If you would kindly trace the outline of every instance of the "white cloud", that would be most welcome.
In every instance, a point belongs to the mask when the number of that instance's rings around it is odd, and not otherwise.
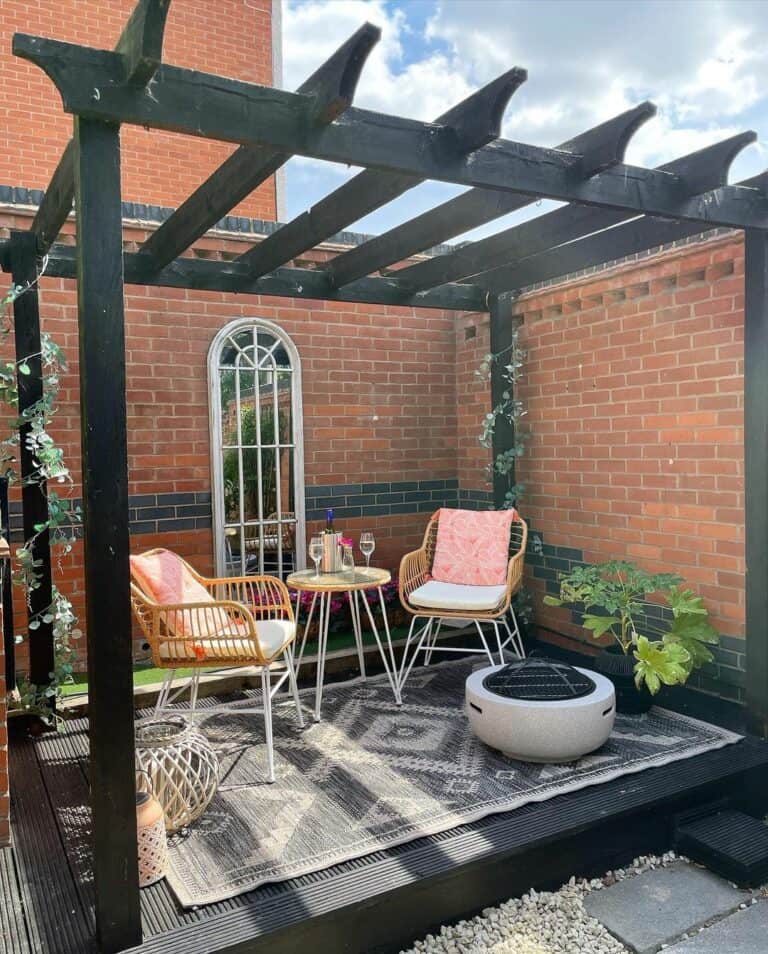
[[[365,65],[354,104],[413,118],[432,119],[511,66],[527,67],[530,79],[515,93],[505,116],[503,135],[539,145],[555,145],[648,98],[656,103],[660,112],[632,138],[626,161],[640,165],[656,165],[752,127],[763,137],[757,148],[750,146],[734,164],[732,182],[762,170],[768,150],[768,2],[762,0],[538,0],[402,0],[398,7],[378,0],[286,0],[283,18],[285,86],[295,88],[367,19],[383,29],[382,39]],[[288,176],[289,203],[294,214],[340,183],[339,173],[329,174],[325,165],[296,159]],[[416,213],[431,198],[437,199],[439,187],[426,186],[357,224],[366,231],[380,231]]]
[[[457,61],[437,52],[415,62],[403,63],[403,37],[409,31],[406,14],[401,8],[390,12],[382,0],[315,0],[300,2],[289,1],[284,12],[284,67],[286,88],[295,88],[343,42],[367,20],[382,28],[382,38],[368,57],[356,92],[355,105],[417,119],[432,120],[472,92],[474,86]]]

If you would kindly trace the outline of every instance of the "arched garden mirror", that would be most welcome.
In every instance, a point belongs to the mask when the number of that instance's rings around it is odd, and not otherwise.
[[[217,572],[222,575],[272,574],[282,576],[305,565],[304,485],[300,357],[294,343],[277,325],[262,319],[242,319],[229,324],[217,334],[210,348],[208,366],[211,413],[211,443],[213,486],[213,528]]]

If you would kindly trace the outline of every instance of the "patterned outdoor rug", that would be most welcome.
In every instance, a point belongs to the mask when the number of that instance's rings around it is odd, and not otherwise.
[[[510,760],[474,739],[463,711],[464,682],[474,665],[461,659],[415,671],[407,683],[403,709],[396,708],[385,676],[328,687],[323,699],[323,721],[299,731],[292,707],[275,709],[276,784],[266,784],[262,718],[257,714],[216,714],[201,723],[222,759],[220,790],[202,819],[172,839],[169,883],[183,906],[202,905],[235,896],[266,882],[284,880],[494,814],[728,745],[741,737],[716,727],[656,707],[646,716],[619,716],[607,745],[575,763],[542,766]]]

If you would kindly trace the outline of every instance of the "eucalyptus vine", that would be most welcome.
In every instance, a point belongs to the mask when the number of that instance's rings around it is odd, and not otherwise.
[[[483,419],[479,442],[484,447],[492,449],[495,430],[500,419],[506,419],[512,426],[514,439],[512,446],[498,452],[488,467],[488,477],[490,482],[495,474],[505,476],[507,485],[501,509],[517,507],[526,485],[513,480],[517,462],[524,454],[529,434],[520,426],[527,412],[523,403],[516,395],[519,382],[523,375],[527,353],[520,345],[518,328],[513,328],[510,346],[500,352],[486,354],[475,374],[480,381],[487,383],[490,379],[494,366],[506,360],[500,371],[505,386],[500,401]],[[523,586],[514,597],[515,612],[518,618],[529,624],[533,617],[533,602],[530,592]],[[530,537],[530,545],[534,552],[541,552],[542,544],[540,538],[535,534]]]
[[[65,497],[50,487],[51,483],[72,486],[71,474],[64,461],[64,453],[48,430],[55,416],[62,374],[66,369],[65,357],[59,346],[47,333],[42,332],[40,353],[0,364],[0,400],[15,412],[9,423],[9,434],[0,443],[0,467],[7,482],[36,487],[46,496],[48,519],[34,526],[34,534],[17,549],[13,569],[13,581],[24,589],[28,607],[31,593],[40,587],[42,580],[41,561],[34,558],[35,543],[42,534],[49,532],[51,551],[59,561],[72,550],[75,528],[80,522],[80,510]],[[75,657],[73,642],[81,636],[70,600],[54,584],[51,604],[29,619],[29,629],[34,630],[45,624],[51,624],[54,644],[54,667],[47,685],[34,685],[25,676],[19,679],[9,695],[9,708],[36,714],[45,720],[59,722],[51,702],[61,696],[63,686],[72,681]],[[18,376],[31,374],[30,361],[34,358],[40,358],[43,380],[43,396],[28,408],[19,413]],[[10,312],[13,302],[33,287],[34,283],[24,285],[13,285],[0,300],[0,337],[8,341],[13,331]],[[33,457],[34,470],[23,479],[17,467],[21,427],[26,426],[25,444]],[[23,641],[24,636],[16,635],[16,643]]]
[[[500,419],[505,419],[513,426],[514,444],[498,453],[489,466],[489,479],[495,474],[507,477],[507,486],[502,509],[509,509],[516,506],[524,490],[524,485],[513,481],[517,459],[523,456],[528,436],[521,427],[522,420],[527,412],[522,401],[515,396],[518,384],[523,374],[526,353],[520,346],[518,328],[512,331],[512,341],[508,348],[496,354],[490,353],[485,355],[479,368],[475,373],[480,381],[489,382],[494,365],[503,360],[508,362],[501,368],[501,376],[505,386],[501,400],[484,418],[479,440],[483,447],[492,448],[495,429]]]

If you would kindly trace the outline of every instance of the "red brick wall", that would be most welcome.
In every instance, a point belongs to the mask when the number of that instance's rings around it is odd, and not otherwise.
[[[744,614],[743,417],[743,247],[740,239],[728,236],[698,243],[521,297],[516,309],[523,318],[520,344],[529,351],[520,395],[529,410],[525,423],[532,436],[517,473],[528,488],[522,509],[545,544],[545,556],[528,574],[538,598],[577,551],[587,563],[622,557],[651,569],[677,571],[701,593],[724,640],[717,665],[699,680],[704,689],[726,682],[725,693],[739,697],[743,680]],[[477,324],[477,316],[462,319],[458,331],[459,393],[466,396],[459,410],[462,486],[482,487],[483,454],[478,452],[476,434],[483,409],[470,375],[488,345],[487,322],[480,325],[475,339],[464,341],[464,327]],[[536,598],[536,620],[545,636],[553,631],[582,639],[582,632],[563,611],[544,607]]]
[[[207,352],[218,329],[239,317],[263,317],[279,324],[293,338],[302,360],[306,486],[449,479],[456,477],[455,341],[453,316],[430,310],[282,299],[253,296],[128,286],[126,290],[128,441],[131,494],[205,492],[211,489],[208,414]],[[66,350],[70,369],[63,379],[55,431],[76,480],[71,495],[80,497],[78,354],[75,282],[43,278],[40,287],[42,324]],[[403,553],[420,542],[427,516],[413,512],[339,519],[338,524],[356,536],[361,529],[374,529],[377,539],[375,563],[395,569]],[[213,546],[210,529],[157,534],[138,533],[131,541],[135,551],[159,545],[175,548],[205,572],[213,569]],[[83,616],[82,553],[79,545],[61,570],[78,614]],[[2,227],[23,227],[28,218],[9,212],[0,216],[0,240],[5,234]],[[208,238],[202,244],[228,253],[240,248],[237,241]],[[17,626],[23,628],[23,601],[18,600]],[[126,240],[141,240],[143,233],[130,229]],[[25,646],[19,650],[19,667],[25,666]],[[309,521],[308,533],[318,524]],[[82,645],[79,665],[85,660]]]
[[[39,68],[11,54],[11,38],[15,31],[111,50],[135,5],[135,0],[3,0],[0,38],[0,184],[44,190],[72,132],[72,117],[63,112],[60,96],[51,82]],[[172,0],[167,23],[163,57],[167,63],[267,85],[272,83],[272,0]],[[175,207],[219,165],[234,148],[227,144],[133,127],[123,127],[123,200]],[[265,219],[275,219],[275,183],[271,178],[250,196],[234,213]]]

